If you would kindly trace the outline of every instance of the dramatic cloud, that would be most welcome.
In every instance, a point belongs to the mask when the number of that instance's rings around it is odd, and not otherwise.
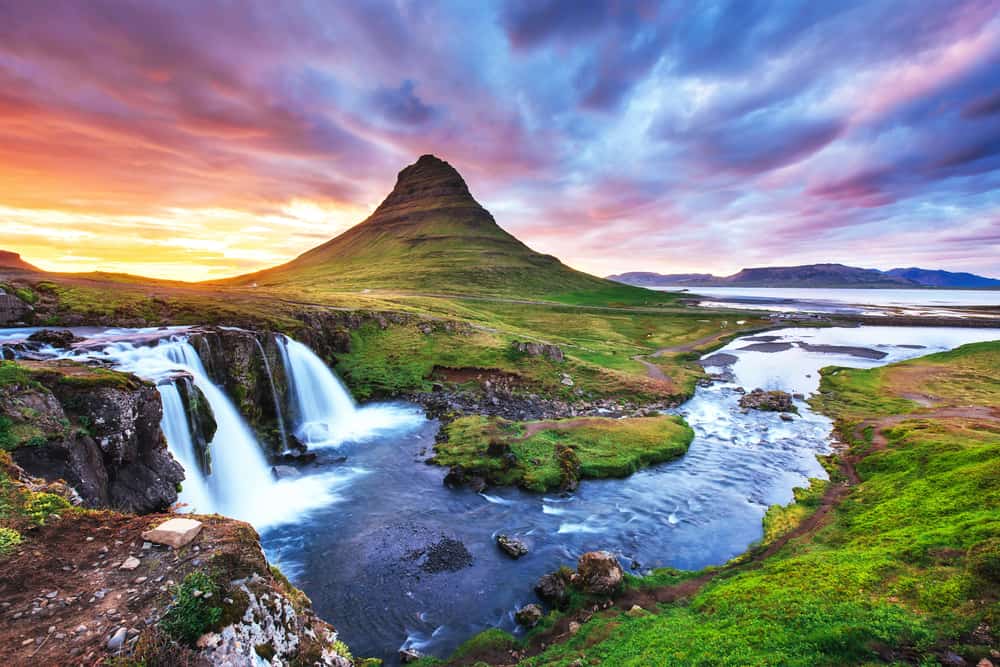
[[[581,0],[314,3],[69,0],[0,3],[0,245],[48,269],[107,269],[189,279],[231,275],[284,261],[363,219],[391,187],[397,171],[422,153],[435,152],[455,164],[499,222],[533,246],[595,273],[640,270],[729,272],[746,265],[833,261],[884,268],[916,264],[1000,275],[1000,0],[852,1],[837,2]]]

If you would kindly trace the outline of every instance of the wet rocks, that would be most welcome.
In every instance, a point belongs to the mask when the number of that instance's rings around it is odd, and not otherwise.
[[[544,602],[556,608],[565,608],[569,600],[569,582],[572,572],[567,568],[548,574],[544,575],[539,579],[534,588],[535,593]]]
[[[510,344],[513,351],[520,354],[525,354],[529,356],[543,356],[555,362],[560,362],[564,361],[564,352],[557,346],[549,344],[531,342],[515,341]]]
[[[466,486],[478,493],[486,489],[487,485],[486,479],[481,475],[473,471],[468,471],[458,464],[450,468],[443,481],[444,485],[455,488]]]
[[[177,486],[184,478],[184,470],[170,455],[160,427],[162,411],[159,393],[154,386],[130,375],[65,360],[18,362],[34,382],[8,384],[0,389],[0,412],[29,436],[15,445],[12,455],[16,463],[30,474],[48,480],[66,480],[87,507],[112,508],[131,512],[146,513],[165,509],[177,500]]]
[[[515,615],[515,619],[518,624],[527,628],[532,628],[541,620],[544,614],[541,608],[537,604],[531,603],[519,609]]]
[[[794,421],[794,416],[788,413],[781,413],[779,418],[783,421],[788,422]]]
[[[271,472],[275,479],[279,480],[284,479],[292,479],[300,477],[301,473],[294,467],[286,465],[278,465],[273,467],[272,465]]]
[[[407,556],[411,559],[423,558],[420,567],[423,571],[433,574],[441,572],[455,572],[471,565],[473,558],[465,545],[459,540],[443,536],[440,540],[423,549],[410,552]]]
[[[26,339],[31,343],[42,345],[49,345],[59,348],[68,348],[74,343],[81,341],[82,339],[76,336],[70,330],[58,330],[44,329],[33,333]]]
[[[586,552],[578,558],[577,575],[574,580],[584,593],[603,596],[610,595],[618,591],[624,579],[624,573],[616,557],[608,551]]]
[[[797,409],[793,402],[791,394],[780,390],[772,390],[768,391],[760,388],[758,388],[740,397],[739,404],[742,408],[777,412],[796,413]]]
[[[414,663],[422,659],[424,656],[420,651],[410,648],[404,648],[399,651],[400,662],[404,664]]]
[[[496,538],[497,544],[502,551],[510,557],[514,559],[518,559],[529,552],[528,546],[520,539],[503,534],[499,534]]]

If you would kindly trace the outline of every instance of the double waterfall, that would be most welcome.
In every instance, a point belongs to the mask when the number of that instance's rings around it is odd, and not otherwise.
[[[118,341],[98,351],[83,352],[82,356],[112,362],[116,368],[156,382],[163,403],[162,429],[171,452],[184,468],[186,477],[179,498],[187,510],[199,513],[217,513],[245,520],[261,528],[295,519],[300,513],[336,500],[336,490],[362,471],[346,467],[285,479],[276,479],[257,436],[224,390],[213,381],[196,349],[184,335],[175,335],[148,346]],[[414,411],[387,404],[359,408],[336,376],[306,345],[280,335],[276,341],[288,387],[287,396],[279,395],[263,348],[255,338],[270,383],[282,445],[287,443],[286,427],[309,449],[336,446],[348,440],[362,440],[369,434],[396,427],[417,417]],[[192,393],[180,384],[194,384],[209,405],[216,424],[215,436],[206,444],[210,465],[203,465],[188,404]]]

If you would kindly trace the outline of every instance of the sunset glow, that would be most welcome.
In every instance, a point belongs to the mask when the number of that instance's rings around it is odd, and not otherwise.
[[[455,165],[498,222],[533,247],[597,275],[632,270],[729,273],[743,266],[835,261],[881,268],[908,264],[1000,275],[1000,2],[756,3],[679,2],[333,3],[64,2],[46,0],[0,4],[0,246],[52,271],[112,271],[197,281],[279,265],[364,219],[392,187],[397,171],[423,153],[435,153]]]

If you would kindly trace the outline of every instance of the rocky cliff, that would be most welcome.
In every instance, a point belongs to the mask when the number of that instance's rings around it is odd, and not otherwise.
[[[184,478],[184,471],[168,452],[160,427],[162,411],[159,394],[153,385],[124,374],[67,361],[0,362],[0,445],[12,454],[14,461],[32,475],[51,480],[64,479],[79,495],[81,502],[88,507],[112,508],[133,512],[148,512],[166,509],[177,500],[177,487]]]
[[[31,477],[0,450],[0,576],[0,590],[4,591],[0,608],[0,645],[11,664],[66,665],[70,664],[163,665],[312,665],[350,667],[356,663],[332,626],[315,616],[308,598],[267,562],[254,529],[245,523],[217,516],[193,517],[203,525],[192,541],[175,548],[146,539],[149,530],[162,525],[171,515],[138,516],[113,512],[93,512],[71,507],[72,492],[64,486]]]

